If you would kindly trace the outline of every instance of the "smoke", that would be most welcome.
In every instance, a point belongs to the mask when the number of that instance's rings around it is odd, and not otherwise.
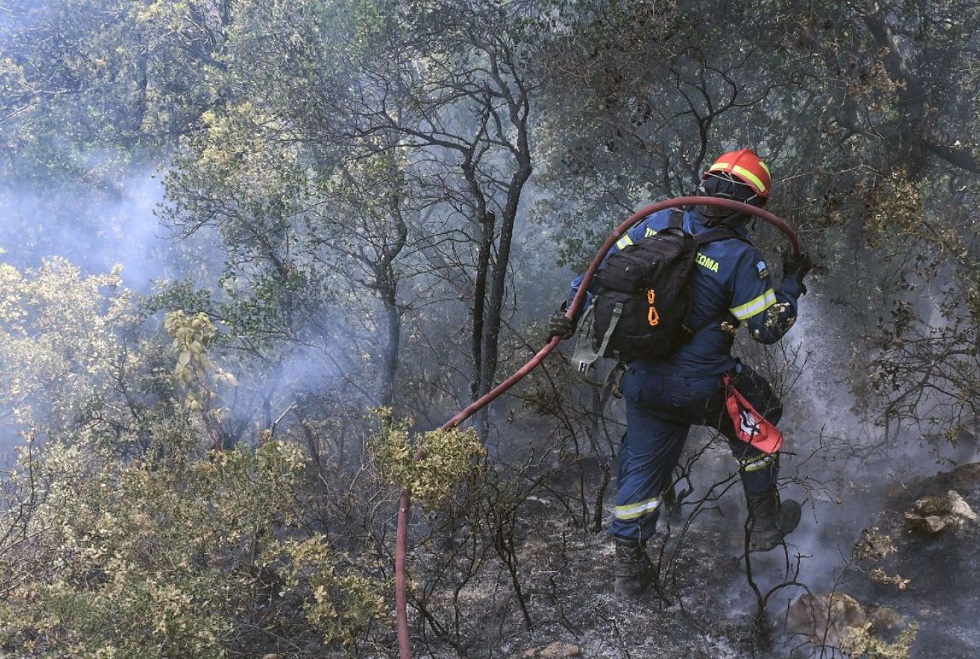
[[[117,265],[122,265],[122,281],[125,288],[144,293],[150,291],[155,282],[198,276],[210,277],[219,270],[224,258],[212,233],[205,228],[189,238],[176,239],[170,230],[160,224],[156,211],[163,199],[164,188],[154,169],[148,167],[126,173],[119,184],[111,187],[78,185],[58,188],[9,185],[0,188],[0,246],[4,251],[3,260],[19,268],[36,268],[46,259],[55,256],[63,257],[89,275],[109,272]]]
[[[817,293],[801,298],[799,321],[783,340],[788,354],[802,356],[793,367],[792,386],[783,394],[784,416],[780,426],[787,438],[781,471],[783,498],[793,498],[805,504],[801,525],[787,537],[788,554],[778,550],[752,556],[752,578],[764,593],[794,578],[799,585],[780,590],[768,612],[778,618],[784,610],[783,606],[809,590],[814,593],[834,591],[852,592],[860,598],[868,588],[867,575],[855,569],[852,551],[863,531],[884,523],[882,512],[891,498],[915,479],[928,478],[948,467],[949,461],[966,462],[977,460],[977,446],[954,447],[927,442],[915,429],[884,428],[875,423],[874,410],[866,411],[861,380],[853,374],[852,355],[866,349],[848,326],[848,319]],[[750,607],[753,598],[744,581],[736,580],[727,594],[728,600]]]

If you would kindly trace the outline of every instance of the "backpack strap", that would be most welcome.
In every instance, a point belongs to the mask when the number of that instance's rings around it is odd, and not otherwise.
[[[610,340],[623,313],[624,309],[624,305],[620,302],[614,306],[612,317],[608,328],[603,337],[597,352],[600,356],[605,354]]]
[[[593,342],[594,306],[590,304],[581,315],[576,332],[577,336],[573,355],[572,362],[580,378],[592,385],[605,387],[613,380],[613,395],[619,398],[621,394],[616,393],[616,381],[623,371],[622,362],[617,356],[616,365],[603,375],[602,369],[596,367],[595,362],[604,357],[603,353],[608,346],[608,338],[605,337],[598,353]],[[607,337],[612,334],[609,330]]]

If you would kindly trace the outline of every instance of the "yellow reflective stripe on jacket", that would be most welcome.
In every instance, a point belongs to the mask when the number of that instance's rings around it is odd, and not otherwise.
[[[635,243],[629,234],[624,234],[616,243],[616,247],[621,250]],[[646,238],[657,234],[657,231],[647,226],[643,238]]]
[[[748,319],[764,311],[776,303],[776,298],[774,289],[770,288],[761,295],[746,303],[729,310],[738,320],[743,321]]]
[[[740,469],[745,472],[754,472],[771,466],[776,461],[776,454],[765,454],[757,458],[740,459],[736,458],[740,466]]]
[[[660,507],[661,502],[659,497],[635,503],[618,506],[614,507],[614,515],[617,519],[624,520],[630,520],[638,518],[655,511]]]

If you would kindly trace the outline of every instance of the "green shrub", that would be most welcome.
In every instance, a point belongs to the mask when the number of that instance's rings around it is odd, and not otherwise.
[[[411,424],[409,420],[394,421],[387,410],[377,410],[376,414],[382,423],[381,430],[368,443],[368,449],[375,459],[382,476],[398,487],[409,491],[415,500],[430,508],[437,507],[449,498],[458,484],[469,481],[481,472],[479,459],[487,454],[474,429],[440,429],[411,435],[409,428]]]
[[[269,441],[254,451],[246,449],[214,453],[210,460],[160,463],[141,461],[127,464],[55,445],[26,461],[16,475],[30,513],[26,521],[10,506],[5,515],[6,538],[0,549],[5,596],[0,605],[0,651],[47,657],[224,657],[256,626],[273,631],[287,620],[292,631],[327,642],[352,640],[381,610],[382,585],[358,572],[357,566],[332,552],[321,535],[307,537],[299,530],[304,508],[299,498],[306,465],[300,449],[286,442]]]

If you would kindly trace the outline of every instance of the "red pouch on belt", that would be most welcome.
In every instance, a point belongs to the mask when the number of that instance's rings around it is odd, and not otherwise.
[[[735,429],[736,436],[741,440],[767,453],[775,453],[780,449],[783,439],[781,431],[761,415],[755,409],[731,383],[731,378],[726,374],[724,378],[726,389],[726,407]]]

